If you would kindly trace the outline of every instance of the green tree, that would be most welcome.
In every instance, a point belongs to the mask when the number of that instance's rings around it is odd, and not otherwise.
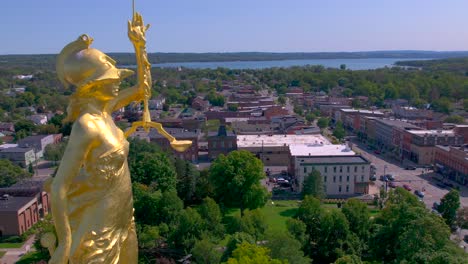
[[[193,203],[196,189],[196,185],[199,177],[199,172],[191,162],[185,160],[179,159],[175,159],[175,169],[177,176],[177,183],[176,185],[178,196],[182,198],[187,206],[188,205]]]
[[[334,262],[333,264],[361,264],[363,263],[358,256],[354,255],[346,255],[342,257],[341,257]]]
[[[184,210],[182,210],[178,219],[177,226],[173,230],[173,232],[168,240],[168,241],[174,245],[174,248],[182,249],[186,252],[190,252],[197,240],[200,239],[203,232],[204,223],[201,217],[196,210],[189,207]]]
[[[309,195],[318,199],[321,199],[325,197],[325,193],[324,190],[322,177],[319,171],[318,171],[314,169],[311,173],[305,177],[303,185],[303,189],[302,194],[304,196]]]
[[[266,248],[252,244],[244,242],[237,247],[232,253],[232,257],[228,259],[227,264],[276,264],[287,263],[276,259],[272,259],[269,255],[269,250]]]
[[[155,191],[151,188],[145,185],[139,183],[133,182],[133,194],[135,213],[135,219],[138,224],[147,225],[157,225],[161,223],[160,216],[160,201],[162,196],[160,191]]]
[[[171,161],[169,159],[166,154],[161,152],[155,153],[144,152],[136,155],[136,159],[130,163],[130,169],[132,181],[148,185],[154,184],[163,192],[176,189],[177,179],[176,173]]]
[[[241,218],[239,222],[240,222],[239,231],[252,235],[257,242],[263,239],[266,231],[268,227],[265,216],[260,209],[256,209],[251,211],[247,210]]]
[[[249,152],[241,150],[230,152],[227,156],[221,155],[213,162],[210,168],[210,179],[214,186],[217,200],[227,206],[240,207],[242,217],[245,209],[253,209],[264,206],[269,196],[267,190],[260,184],[260,180],[266,177],[263,171],[263,166],[262,162]]]
[[[28,178],[31,174],[25,171],[20,167],[16,165],[10,161],[5,159],[0,159],[0,188],[7,187],[8,187],[23,179]]]
[[[444,97],[433,101],[432,103],[432,107],[435,111],[443,113],[448,114],[451,112],[452,108],[452,104],[448,98]]]
[[[317,126],[322,129],[323,129],[329,126],[330,119],[329,121],[329,119],[325,117],[320,117],[322,118],[319,118],[317,122]]]
[[[305,117],[306,120],[310,123],[312,123],[316,118],[315,114],[311,112],[308,112]]]
[[[368,208],[366,204],[358,200],[359,199],[348,199],[342,208],[342,212],[346,217],[349,223],[350,230],[355,233],[358,237],[364,241],[367,241],[369,237],[369,230],[371,226],[370,217],[370,213]]]
[[[341,140],[345,137],[346,133],[344,127],[343,128],[343,123],[340,121],[338,121],[335,126],[334,130],[333,131],[333,137],[334,135],[337,139]]]
[[[61,160],[65,150],[67,144],[68,143],[64,141],[56,144],[50,144],[45,147],[44,154],[44,159],[51,161],[55,161],[53,162],[55,163],[60,160]]]
[[[285,105],[286,103],[286,97],[282,95],[281,94],[278,98],[278,103],[281,105]]]
[[[220,263],[222,254],[221,253],[217,245],[216,245],[208,239],[206,238],[201,239],[203,240],[198,240],[196,241],[193,249],[192,250],[192,254],[194,259],[196,263],[207,264],[216,264]]]
[[[460,196],[459,191],[455,189],[451,189],[441,200],[440,205],[438,208],[438,210],[441,214],[445,221],[449,227],[452,227],[455,223],[457,212],[460,206]]]
[[[221,260],[224,262],[228,260],[229,257],[231,257],[232,253],[240,244],[244,243],[248,243],[252,244],[256,243],[255,239],[249,234],[242,232],[237,232],[232,235],[231,236],[227,244]]]
[[[32,135],[32,133],[36,131],[36,127],[34,123],[32,121],[24,119],[21,119],[17,121],[14,126],[15,128],[15,132],[18,133],[22,131],[23,132],[28,136]]]
[[[210,230],[210,235],[217,237],[221,237],[224,233],[224,226],[222,223],[222,216],[221,211],[217,203],[216,203],[212,198],[208,197],[203,200],[203,202],[198,209],[198,211],[203,220],[204,224],[204,230]]]
[[[233,112],[237,112],[238,108],[238,104],[229,104],[228,106],[228,110]]]
[[[267,234],[266,240],[267,242],[265,246],[270,249],[270,256],[274,259],[279,259],[285,261],[290,264],[306,264],[311,263],[311,259],[304,256],[304,253],[301,249],[302,246],[300,242],[287,233],[281,232],[271,232]]]
[[[449,123],[460,124],[464,124],[465,122],[465,118],[459,115],[451,115],[445,119],[444,122]]]

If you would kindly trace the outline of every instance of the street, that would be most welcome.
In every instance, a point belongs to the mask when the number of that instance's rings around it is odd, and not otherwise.
[[[391,174],[395,177],[395,182],[396,186],[402,186],[405,184],[411,187],[413,194],[416,189],[425,193],[424,197],[422,200],[429,209],[431,209],[434,202],[440,202],[440,200],[449,190],[448,188],[444,188],[437,186],[438,181],[435,179],[442,179],[442,175],[436,173],[428,169],[417,168],[416,170],[406,170],[402,164],[381,154],[376,154],[366,148],[367,146],[354,139],[352,141],[354,151],[359,153],[376,166],[376,174],[377,180],[370,189],[371,194],[378,193],[381,186],[386,184],[384,182],[379,180],[380,175]],[[460,186],[460,196],[461,206],[468,206],[468,188],[460,185],[454,182],[450,182],[455,186]],[[388,189],[392,189],[389,186]]]

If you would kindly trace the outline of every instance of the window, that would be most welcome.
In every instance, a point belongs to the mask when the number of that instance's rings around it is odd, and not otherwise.
[[[333,176],[333,182],[336,182],[336,176]]]
[[[346,192],[349,192],[349,185],[347,185],[346,188]]]
[[[350,171],[350,167],[348,165],[347,167],[347,173],[351,172]]]
[[[327,176],[324,176],[324,182],[327,182]]]
[[[356,182],[356,180],[357,176],[355,174],[354,176],[354,182]]]
[[[221,146],[219,147],[224,148],[224,141],[219,142],[222,144],[220,144]]]
[[[339,191],[341,194],[342,191],[342,187],[340,185],[339,187]]]
[[[366,167],[362,166],[362,172],[364,172],[365,168]]]
[[[341,165],[339,170],[340,174],[343,170]]]
[[[211,144],[213,144],[213,148],[216,148],[216,141],[215,141]]]
[[[304,173],[307,173],[307,167],[304,167]]]
[[[327,173],[327,167],[325,165],[324,170],[324,172]]]
[[[361,175],[361,182],[364,182],[364,175]]]
[[[231,148],[232,148],[232,142],[230,140],[228,143],[228,147]]]
[[[340,174],[339,179],[339,181],[342,182],[342,176]]]
[[[354,171],[356,174],[357,170],[357,166],[354,166]]]
[[[333,167],[333,172],[336,173],[336,167]]]
[[[348,183],[350,178],[348,174],[347,179],[347,181]]]

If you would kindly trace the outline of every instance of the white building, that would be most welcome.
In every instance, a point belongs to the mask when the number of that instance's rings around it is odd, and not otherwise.
[[[296,191],[302,191],[304,179],[314,170],[319,171],[322,177],[325,192],[328,197],[348,197],[360,194],[367,194],[369,190],[369,184],[371,172],[371,163],[360,155],[356,155],[347,145],[332,145],[311,144],[307,145],[289,145],[291,162],[290,172],[293,176]]]

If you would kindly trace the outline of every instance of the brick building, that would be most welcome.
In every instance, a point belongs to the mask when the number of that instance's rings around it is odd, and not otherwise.
[[[186,151],[182,152],[177,152],[170,146],[170,142],[164,137],[158,133],[156,129],[151,129],[148,135],[151,142],[156,142],[163,150],[168,151],[172,151],[176,157],[193,162],[198,162],[198,142],[201,135],[200,131],[196,130],[190,131],[186,129],[176,128],[166,128],[165,130],[174,137],[178,140],[191,140],[192,144]]]
[[[211,160],[215,159],[221,154],[227,155],[231,151],[237,150],[237,137],[233,132],[227,131],[225,125],[221,125],[217,131],[219,132],[211,133],[208,138],[208,155]]]
[[[434,160],[435,170],[452,180],[453,180],[463,185],[468,186],[468,146],[466,145],[459,147],[441,146],[439,145],[434,148]]]
[[[0,236],[11,236],[15,235],[18,236],[24,233],[42,218],[49,213],[50,207],[49,195],[41,190],[43,188],[35,186],[23,187],[18,187],[0,188]]]

